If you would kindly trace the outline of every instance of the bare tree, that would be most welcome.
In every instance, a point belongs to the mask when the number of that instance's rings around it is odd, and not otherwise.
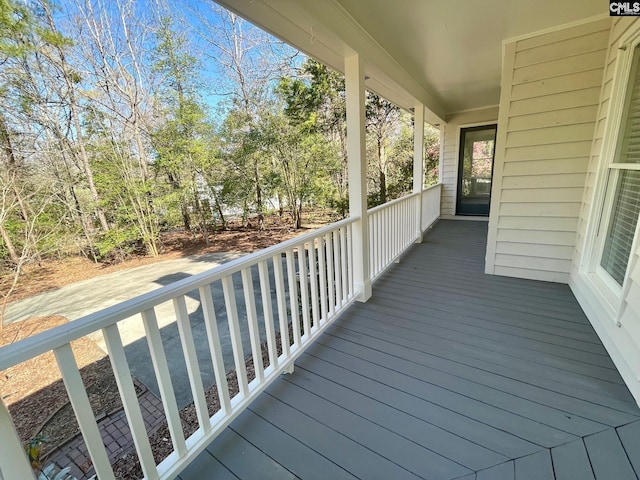
[[[117,0],[110,2],[99,0],[76,0],[77,17],[74,26],[76,33],[86,39],[75,50],[78,62],[85,66],[88,76],[92,79],[93,88],[85,93],[86,101],[91,105],[92,141],[103,152],[119,173],[119,195],[111,197],[117,202],[116,209],[126,205],[132,210],[136,226],[150,253],[154,256],[158,254],[159,225],[152,193],[153,181],[150,169],[153,156],[153,148],[150,136],[157,114],[153,97],[161,78],[152,67],[150,46],[155,40],[155,11],[147,12],[141,10],[140,3],[132,0]]]
[[[42,223],[42,218],[55,200],[55,194],[51,184],[43,179],[27,183],[21,181],[15,170],[0,169],[0,231],[5,232],[5,225],[20,209],[19,205],[20,201],[29,202],[33,209],[32,214],[28,220],[21,219],[22,226],[21,230],[20,243],[14,247],[14,263],[11,267],[12,275],[2,275],[0,286],[0,340],[2,340],[4,319],[7,304],[19,280],[25,265],[38,260],[43,252],[41,247],[49,238],[57,233],[62,218],[52,223]],[[6,243],[3,232],[3,239]]]
[[[260,227],[264,227],[264,199],[262,171],[262,164],[267,161],[267,156],[262,146],[253,141],[252,134],[256,130],[264,111],[269,110],[269,101],[273,92],[273,82],[285,75],[292,73],[293,60],[299,53],[231,12],[209,1],[200,10],[188,7],[193,28],[200,41],[202,57],[215,66],[217,75],[215,80],[216,94],[229,98],[232,108],[238,111],[238,116],[244,124],[241,128],[247,133],[236,147],[242,152],[241,164],[239,155],[235,155],[236,162],[235,166],[252,185],[254,202]]]
[[[88,99],[107,114],[104,120],[121,141],[129,143],[132,153],[137,159],[141,175],[146,181],[149,177],[149,166],[151,162],[151,150],[149,131],[153,122],[154,111],[152,97],[156,84],[156,76],[146,58],[150,56],[149,43],[153,36],[154,15],[147,15],[140,11],[140,3],[132,0],[117,0],[108,2],[87,0],[76,0],[76,7],[79,13],[76,24],[76,32],[86,40],[76,49],[83,65],[87,68],[95,87],[88,95]]]
[[[371,164],[374,170],[373,174],[378,177],[374,180],[378,187],[378,195],[377,204],[384,204],[387,200],[387,180],[391,159],[388,154],[388,149],[393,135],[399,128],[400,111],[399,107],[371,92],[367,92],[367,105],[366,103],[367,117],[366,124],[369,135],[369,142],[373,155],[369,156]]]
[[[80,100],[78,92],[78,85],[81,79],[77,71],[72,68],[67,59],[67,54],[64,48],[65,43],[63,35],[59,31],[48,2],[41,0],[40,4],[45,16],[47,25],[53,35],[55,35],[56,41],[51,43],[49,49],[42,51],[47,53],[48,59],[58,72],[63,81],[63,85],[66,90],[60,96],[65,99],[68,107],[80,163],[86,179],[94,204],[95,211],[103,230],[107,232],[110,228],[103,209],[100,203],[100,196],[96,187],[85,140],[80,111]]]

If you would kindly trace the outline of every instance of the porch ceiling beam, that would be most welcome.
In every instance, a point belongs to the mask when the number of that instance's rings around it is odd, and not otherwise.
[[[425,121],[434,124],[441,124],[446,116],[446,110],[440,98],[427,86],[421,84],[413,78],[399,62],[391,55],[335,0],[215,0],[219,4],[243,17],[298,49],[344,74],[344,59],[357,52],[365,63],[364,72],[367,77],[366,88],[407,109],[413,108],[416,100],[426,106]]]

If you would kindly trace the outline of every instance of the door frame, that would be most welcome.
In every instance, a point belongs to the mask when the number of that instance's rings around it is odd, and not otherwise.
[[[460,124],[456,126],[456,135],[455,156],[456,162],[454,190],[454,197],[455,201],[454,208],[454,216],[463,217],[472,217],[476,216],[481,219],[488,219],[490,214],[484,215],[462,214],[458,213],[458,204],[460,179],[461,175],[460,162],[461,142],[462,130],[478,127],[496,126],[496,139],[494,143],[494,150],[491,177],[491,188],[489,198],[489,210],[491,210],[491,192],[493,189],[493,181],[495,166],[495,158],[497,138],[498,119],[464,124]]]

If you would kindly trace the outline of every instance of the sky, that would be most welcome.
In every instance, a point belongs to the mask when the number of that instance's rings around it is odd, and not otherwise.
[[[89,5],[93,5],[94,10],[107,12],[112,29],[122,38],[123,30],[120,21],[122,11],[127,17],[148,22],[152,30],[159,17],[171,17],[173,28],[186,39],[188,50],[198,61],[197,68],[200,98],[214,117],[224,114],[225,106],[230,98],[229,93],[235,90],[234,77],[224,65],[229,62],[229,57],[222,52],[230,46],[229,33],[231,25],[227,11],[212,1],[202,0],[54,0],[59,7],[56,14],[62,23],[71,22],[82,10],[87,11]],[[305,58],[302,54],[295,55],[297,51],[279,41],[274,37],[241,18],[236,26],[243,39],[244,47],[242,61],[245,73],[251,81],[259,81],[262,74],[269,71],[269,66],[293,57],[289,67],[299,66]],[[143,45],[144,41],[138,35],[139,31],[134,31],[133,35]],[[142,32],[150,42],[153,38],[153,33]],[[72,39],[76,42],[83,42],[82,36]],[[272,81],[272,88],[276,81]]]

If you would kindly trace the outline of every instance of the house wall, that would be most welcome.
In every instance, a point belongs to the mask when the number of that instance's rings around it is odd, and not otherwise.
[[[611,24],[609,17],[600,20],[505,43],[499,115],[486,262],[486,273],[568,283],[580,217],[581,206],[597,116]]]
[[[458,168],[458,151],[460,136],[460,128],[485,124],[497,123],[498,117],[498,107],[476,110],[458,113],[450,115],[447,119],[447,123],[443,125],[442,174],[441,180],[443,185],[442,190],[441,215],[445,217],[455,215]]]
[[[603,173],[610,160],[602,155],[605,132],[619,50],[624,35],[631,31],[639,28],[640,20],[632,17],[620,17],[613,21],[609,38],[604,79],[600,93],[597,123],[592,144],[590,160],[586,175],[585,186],[578,223],[576,244],[571,271],[570,286],[635,398],[640,403],[640,242],[636,242],[636,249],[630,260],[630,278],[621,302],[613,306],[604,296],[591,269],[590,239],[595,235],[595,228],[600,217],[599,199],[604,191]]]

